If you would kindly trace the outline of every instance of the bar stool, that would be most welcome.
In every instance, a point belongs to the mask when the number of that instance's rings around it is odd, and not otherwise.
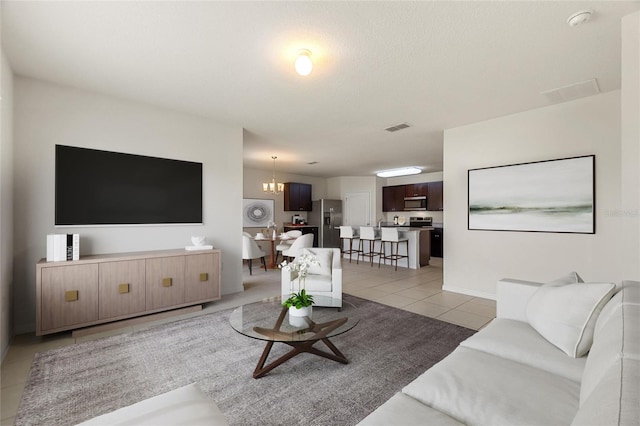
[[[391,266],[395,260],[395,269],[397,272],[397,265],[398,259],[404,258],[408,258],[408,238],[399,237],[398,229],[394,228],[382,228],[381,241],[381,247],[379,259],[379,267],[382,260],[391,260]],[[399,243],[402,242],[406,243],[406,255],[399,255]],[[390,243],[390,249],[391,253],[387,256],[386,251],[386,242]],[[394,255],[393,248],[395,242],[395,253]]]
[[[359,244],[359,253],[357,259],[357,264],[359,264],[360,255],[363,259],[363,262],[365,257],[369,258],[371,266],[373,266],[373,258],[380,255],[379,253],[374,251],[375,247],[375,242],[381,239],[375,235],[375,231],[373,227],[360,227]],[[369,241],[369,251],[365,253],[363,246],[363,241]]]
[[[352,258],[352,253],[358,253],[360,252],[359,248],[355,249],[353,247],[353,241],[354,239],[358,240],[359,239],[354,230],[352,226],[340,226],[340,238],[341,242],[340,247],[342,254],[349,254],[349,259],[351,264]],[[344,240],[349,240],[349,249],[347,250],[344,249]]]

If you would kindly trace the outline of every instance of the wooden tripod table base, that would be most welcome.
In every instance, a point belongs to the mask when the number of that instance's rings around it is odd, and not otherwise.
[[[285,332],[280,330],[283,321],[287,312],[287,308],[283,308],[274,327],[270,329],[259,327],[254,327],[254,331],[275,340],[268,341],[255,369],[253,375],[255,379],[260,378],[278,366],[297,355],[304,353],[309,353],[335,361],[340,363],[347,364],[348,360],[330,340],[327,336],[333,331],[346,323],[348,318],[341,318],[323,323],[316,323],[307,317],[303,317],[309,326],[296,332],[300,334],[310,333],[309,337],[302,341],[287,341],[287,337],[291,336],[291,332]],[[287,344],[293,348],[288,352],[265,366],[267,360],[272,347],[276,341]],[[320,340],[330,349],[332,353],[327,352],[313,347]]]

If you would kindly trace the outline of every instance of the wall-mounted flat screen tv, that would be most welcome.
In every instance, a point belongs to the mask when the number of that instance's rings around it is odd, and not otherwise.
[[[60,226],[69,225],[121,225],[144,224],[185,224],[202,223],[202,209],[203,167],[201,163],[160,158],[60,145],[55,146],[55,224]]]

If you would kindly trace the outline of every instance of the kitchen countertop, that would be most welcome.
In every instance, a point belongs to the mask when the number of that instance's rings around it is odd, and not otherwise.
[[[389,228],[398,228],[399,231],[421,231],[432,230],[435,228],[428,226],[417,227],[413,227],[406,225],[396,225],[390,224],[392,225],[383,225],[380,227]],[[377,229],[379,228],[374,228]]]

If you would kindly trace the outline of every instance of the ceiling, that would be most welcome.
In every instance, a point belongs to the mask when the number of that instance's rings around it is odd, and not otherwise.
[[[3,51],[16,74],[209,117],[221,123],[244,128],[244,166],[271,170],[271,156],[276,154],[278,171],[323,177],[371,175],[381,169],[419,165],[425,172],[442,171],[443,130],[450,128],[544,106],[552,103],[540,92],[595,78],[602,92],[620,88],[620,17],[640,9],[640,1],[535,1],[309,2],[108,1],[42,2],[1,1]],[[315,66],[308,78],[295,75],[293,63],[296,52],[303,48],[311,50]],[[572,28],[565,22],[571,14],[586,7],[595,11],[590,22]],[[410,128],[392,133],[383,129],[404,121]]]

